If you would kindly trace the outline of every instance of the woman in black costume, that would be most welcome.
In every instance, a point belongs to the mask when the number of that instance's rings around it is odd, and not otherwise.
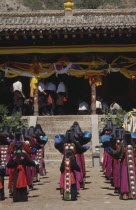
[[[12,176],[10,176],[9,183],[9,188],[12,183],[13,183],[13,202],[23,201],[27,201],[28,200],[27,191],[27,183],[26,170],[26,166],[35,166],[35,162],[30,159],[26,153],[22,152],[22,143],[18,141],[17,141],[15,145],[15,152],[7,164],[7,167],[13,169]],[[15,139],[20,141],[21,133],[15,133]]]

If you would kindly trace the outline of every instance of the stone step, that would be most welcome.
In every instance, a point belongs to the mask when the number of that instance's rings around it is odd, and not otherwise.
[[[53,141],[54,143],[54,139],[57,134],[56,133],[48,134],[46,131],[46,135],[47,135],[49,140],[47,141]],[[63,134],[64,136],[64,133]]]
[[[62,116],[42,116],[38,117],[38,119],[37,123],[41,124],[41,125],[43,129],[47,136],[48,134],[49,138],[51,138],[58,134],[65,134],[67,130],[71,127],[74,121],[76,120],[78,121],[80,126],[83,131],[91,131],[91,116],[89,115],[64,115]]]
[[[57,132],[52,132],[52,134],[50,130],[48,133],[48,131],[44,133],[48,136],[49,141],[50,140],[52,140],[56,137],[55,136],[59,134],[64,135],[66,134],[67,129],[65,130],[60,130],[60,132],[56,133]],[[87,131],[92,132],[88,130],[90,129],[89,128],[88,128],[84,131]]]
[[[60,119],[52,118],[38,118],[37,122],[38,121],[39,121],[43,123],[48,123],[46,124],[55,123],[53,122],[58,123],[63,123],[61,122],[69,123],[67,122],[71,123],[75,123],[73,122],[77,121],[70,118],[58,118]],[[79,118],[81,119],[77,119],[78,123],[86,122],[90,122],[91,124],[91,119],[89,118],[84,119],[86,118]]]
[[[48,123],[39,121],[39,123],[42,127],[43,128],[44,126],[45,130],[46,130],[50,128],[54,128],[52,127],[59,128],[63,128],[67,130],[67,129],[71,129],[70,128],[73,124],[73,123],[66,121],[67,122],[61,121],[62,122],[58,121],[60,122],[54,122],[56,121],[50,122]],[[91,128],[91,123],[87,121],[83,121],[81,122],[80,120],[79,124],[82,130],[85,130],[83,129],[87,127]]]
[[[41,125],[43,130],[49,137],[48,143],[46,144],[45,149],[45,159],[48,164],[56,164],[56,163],[60,165],[60,164],[62,160],[63,156],[59,151],[55,149],[54,144],[54,139],[57,134],[62,134],[64,135],[68,129],[72,126],[73,122],[78,121],[79,124],[83,132],[84,131],[90,131],[91,133],[91,116],[89,115],[64,115],[62,116],[39,116],[37,121],[38,122],[36,123]],[[90,148],[85,154],[85,159],[89,161],[91,161],[92,157],[92,151]]]
[[[55,152],[56,150],[56,148],[54,146],[54,140],[49,140],[51,141],[48,141],[45,147],[45,152]]]
[[[70,127],[64,127],[66,128],[62,127],[58,128],[52,126],[52,128],[50,127],[46,127],[42,126],[43,131],[47,134],[46,135],[50,136],[48,135],[52,134],[56,134],[54,135],[61,134],[65,134],[66,132],[69,128]],[[91,127],[90,129],[87,125],[87,127],[84,127],[84,131],[88,131],[91,132]]]
[[[74,121],[81,120],[90,119],[91,121],[91,115],[61,115],[57,116],[38,116],[38,120],[42,120],[40,121],[44,120],[42,121],[47,120],[45,121],[49,120],[51,120],[49,121],[54,120],[52,121],[57,120],[55,121],[59,120],[57,121],[63,120],[61,121],[67,120],[65,121],[70,120],[76,120]]]
[[[77,115],[67,115],[63,116],[64,115],[60,116],[39,116],[37,119],[38,122],[39,120],[44,122],[45,120],[46,122],[53,121],[77,121],[88,120],[89,121],[90,120],[91,122],[91,116],[86,116],[88,115],[84,116],[80,115],[81,116]]]
[[[42,126],[42,128],[46,135],[48,135],[51,139],[54,135],[55,136],[59,134],[63,134],[64,135],[65,134],[68,129],[69,131],[69,127],[61,128],[62,127],[58,128],[55,127],[51,128],[53,129],[49,128]],[[83,132],[88,131],[92,133],[92,131],[90,127],[84,127],[82,130]]]

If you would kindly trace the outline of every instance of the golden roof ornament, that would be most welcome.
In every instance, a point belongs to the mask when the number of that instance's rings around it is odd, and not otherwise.
[[[67,10],[72,10],[74,7],[74,2],[73,4],[72,0],[68,0],[66,1],[68,2],[64,3],[64,9]]]

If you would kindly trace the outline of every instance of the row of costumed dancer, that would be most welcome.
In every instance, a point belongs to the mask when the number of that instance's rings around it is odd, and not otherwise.
[[[60,186],[61,194],[63,195],[63,199],[67,201],[72,200],[72,201],[77,200],[77,196],[81,187],[82,188],[84,189],[85,185],[86,170],[85,163],[84,153],[91,147],[85,144],[89,143],[92,137],[91,133],[87,131],[86,132],[82,132],[82,131],[78,123],[79,122],[74,122],[72,126],[71,126],[69,130],[67,130],[65,135],[59,135],[61,134],[56,135],[54,140],[55,144],[55,148],[63,155],[63,159],[60,168],[61,173],[60,178]]]
[[[4,176],[9,174],[9,181],[8,185],[10,196],[12,196],[14,202],[21,201],[28,201],[28,193],[29,189],[33,189],[33,183],[38,181],[38,174],[42,176],[46,174],[44,159],[44,148],[48,140],[48,136],[46,136],[42,129],[40,125],[37,124],[35,127],[31,126],[30,128],[23,126],[19,131],[14,133],[10,131],[10,127],[5,126],[0,134],[0,200],[5,200],[4,189]]]
[[[100,139],[104,148],[104,151],[102,164],[102,168],[104,172],[105,178],[111,180],[111,181],[112,186],[116,188],[115,189],[114,193],[118,193],[119,194],[119,198],[124,200],[129,199],[136,199],[136,133],[129,132],[127,131],[122,127],[121,128],[115,125],[114,126],[110,120],[109,120],[106,125],[102,132],[100,134]]]

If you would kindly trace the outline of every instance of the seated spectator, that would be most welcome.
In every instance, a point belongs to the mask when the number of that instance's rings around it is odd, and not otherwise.
[[[96,99],[96,113],[98,114],[102,114],[102,104],[99,97]]]
[[[56,84],[52,82],[48,82],[47,85],[46,89],[48,97],[47,100],[47,114],[50,115],[54,115],[55,111],[55,107],[56,95]]]
[[[65,111],[65,106],[67,101],[66,94],[66,87],[64,83],[65,82],[60,81],[59,85],[58,85],[56,93],[57,93],[56,106],[56,114],[61,115],[63,115]]]
[[[107,101],[104,99],[101,100],[102,108],[102,112],[103,114],[107,114],[109,110],[109,107]]]
[[[81,114],[88,114],[89,112],[89,104],[85,101],[83,101],[79,103],[78,113]]]
[[[17,90],[14,92],[13,101],[13,109],[12,114],[16,114],[14,113],[19,112],[22,114],[24,99],[24,98],[21,93],[21,92]]]
[[[33,99],[31,98],[26,99],[24,100],[23,111],[23,115],[26,116],[32,116],[33,114],[34,109],[33,104]]]
[[[46,107],[47,99],[47,92],[46,94],[47,85],[45,85],[44,79],[41,79],[41,82],[40,80],[38,84],[39,96],[39,114],[42,115],[46,115],[47,111]]]
[[[122,109],[119,104],[117,104],[114,100],[113,102],[110,106],[110,111],[111,109],[112,114],[116,114],[117,112],[117,110],[121,110]]]
[[[13,84],[13,92],[18,91],[19,91],[23,98],[25,98],[25,97],[22,90],[22,84],[20,80],[21,79],[17,79],[19,80],[14,83]]]
[[[57,93],[63,93],[65,96],[66,92],[66,87],[64,83],[62,82],[60,82],[57,88],[56,94]]]
[[[59,115],[63,115],[64,113],[64,97],[62,93],[63,92],[61,92],[57,94],[56,107],[56,114]]]
[[[45,94],[43,95],[47,95],[46,90],[47,87],[46,86],[44,82],[44,78],[43,80],[42,78],[40,82],[39,80],[38,87],[39,92]]]
[[[19,78],[14,84],[13,82],[13,87],[12,85],[14,95],[13,96],[13,109],[12,114],[15,114],[17,112],[21,112],[21,115],[23,110],[23,105],[25,97],[22,90],[22,84]]]

